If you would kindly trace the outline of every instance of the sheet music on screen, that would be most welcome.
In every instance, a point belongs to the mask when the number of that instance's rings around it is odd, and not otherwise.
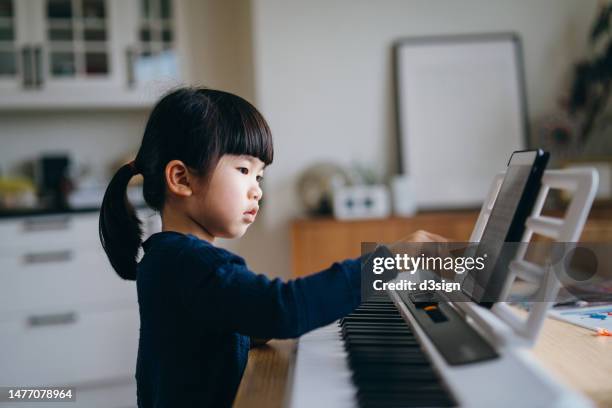
[[[500,257],[505,242],[509,234],[513,219],[519,205],[520,200],[532,169],[531,165],[511,165],[507,169],[504,179],[488,221],[476,250],[476,256],[486,256],[488,260],[485,269],[476,273],[467,274],[462,283],[463,291],[475,301],[495,301],[488,298],[488,292],[496,293],[495,289],[504,284],[507,272],[507,266],[511,259],[509,251],[503,251],[503,257]]]

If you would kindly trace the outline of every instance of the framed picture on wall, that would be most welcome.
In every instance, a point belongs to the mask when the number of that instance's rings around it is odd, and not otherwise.
[[[512,152],[527,148],[528,131],[521,41],[517,35],[512,33],[409,38],[398,41],[394,46],[394,56],[400,164],[402,172],[410,177],[414,187],[415,199],[419,207],[427,209],[462,208],[478,208],[482,204],[494,175],[504,169]]]

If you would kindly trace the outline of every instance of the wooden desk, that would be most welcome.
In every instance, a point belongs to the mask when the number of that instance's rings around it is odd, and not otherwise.
[[[591,398],[600,407],[612,407],[612,337],[597,336],[594,332],[568,323],[548,318],[533,351],[534,355],[541,364],[561,382]]]
[[[564,322],[548,319],[545,324],[538,342],[533,351],[534,356],[548,372],[563,383],[591,398],[598,407],[612,407],[612,337],[596,337],[593,332]],[[240,386],[234,407],[238,408],[283,407],[288,405],[292,382],[292,372],[297,344],[295,340],[274,340],[266,347],[251,350],[248,364]]]
[[[237,408],[258,408],[262,407],[271,408],[280,408],[288,406],[291,388],[293,368],[295,362],[297,346],[297,340],[272,340],[265,345],[254,348],[249,352],[249,360],[246,368],[233,406]]]

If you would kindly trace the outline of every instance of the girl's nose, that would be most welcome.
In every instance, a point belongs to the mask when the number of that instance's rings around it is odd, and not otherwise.
[[[263,193],[263,192],[260,186],[257,183],[257,185],[253,187],[250,191],[250,198],[254,199],[258,201],[261,200]]]

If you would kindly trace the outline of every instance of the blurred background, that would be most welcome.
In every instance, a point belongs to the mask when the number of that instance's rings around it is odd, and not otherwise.
[[[0,385],[32,383],[92,383],[90,394],[95,395],[103,379],[109,387],[122,387],[131,399],[132,386],[116,378],[129,378],[134,365],[137,318],[134,284],[118,280],[108,266],[97,240],[97,209],[106,183],[118,166],[135,156],[151,106],[163,92],[179,84],[201,85],[233,92],[254,103],[270,123],[275,143],[275,162],[265,172],[263,211],[243,239],[219,243],[244,256],[252,270],[283,279],[310,273],[336,259],[358,255],[360,240],[394,240],[420,227],[466,241],[494,172],[503,170],[513,149],[542,147],[552,152],[554,167],[589,164],[598,166],[602,182],[598,198],[602,206],[611,198],[612,119],[609,98],[612,52],[609,27],[610,3],[596,0],[539,0],[524,2],[477,0],[295,1],[263,0],[0,0],[0,260],[4,303],[0,309],[2,336]],[[454,38],[468,47],[502,32],[509,39],[511,62],[501,62],[483,51],[482,61],[494,60],[501,65],[500,81],[510,79],[494,102],[505,101],[488,119],[488,127],[476,140],[471,133],[427,134],[428,124],[445,123],[452,127],[475,121],[466,115],[458,123],[449,99],[414,100],[416,93],[405,93],[400,81],[434,80],[440,99],[453,85],[452,69],[437,77],[409,70],[411,62],[400,58],[402,47],[415,39],[434,38],[433,43],[452,44]],[[25,362],[27,348],[68,346],[64,353],[77,353],[91,331],[106,324],[113,329],[95,341],[102,349],[122,359],[92,360],[66,368],[51,357],[40,357],[52,370],[38,374]],[[470,165],[470,145],[487,136],[481,155],[494,158],[491,169],[472,168],[483,180],[457,179],[466,189],[440,197],[425,196],[445,175],[427,178],[443,162]],[[411,135],[426,152],[445,144],[444,158],[414,159],[405,138],[416,122],[425,133]],[[159,229],[159,220],[144,207],[136,180],[130,190],[130,199],[139,206],[149,234]],[[608,237],[608,226],[600,223],[592,228],[594,238]],[[454,61],[463,69],[482,59],[476,46],[469,62]],[[495,127],[497,118],[511,127],[510,136]],[[109,333],[124,333],[127,351]],[[467,92],[458,99],[478,101],[478,93]],[[430,107],[426,120],[413,105]],[[29,336],[33,329],[46,330],[44,336]],[[468,201],[460,191],[471,191]],[[65,326],[75,333],[61,333]]]

